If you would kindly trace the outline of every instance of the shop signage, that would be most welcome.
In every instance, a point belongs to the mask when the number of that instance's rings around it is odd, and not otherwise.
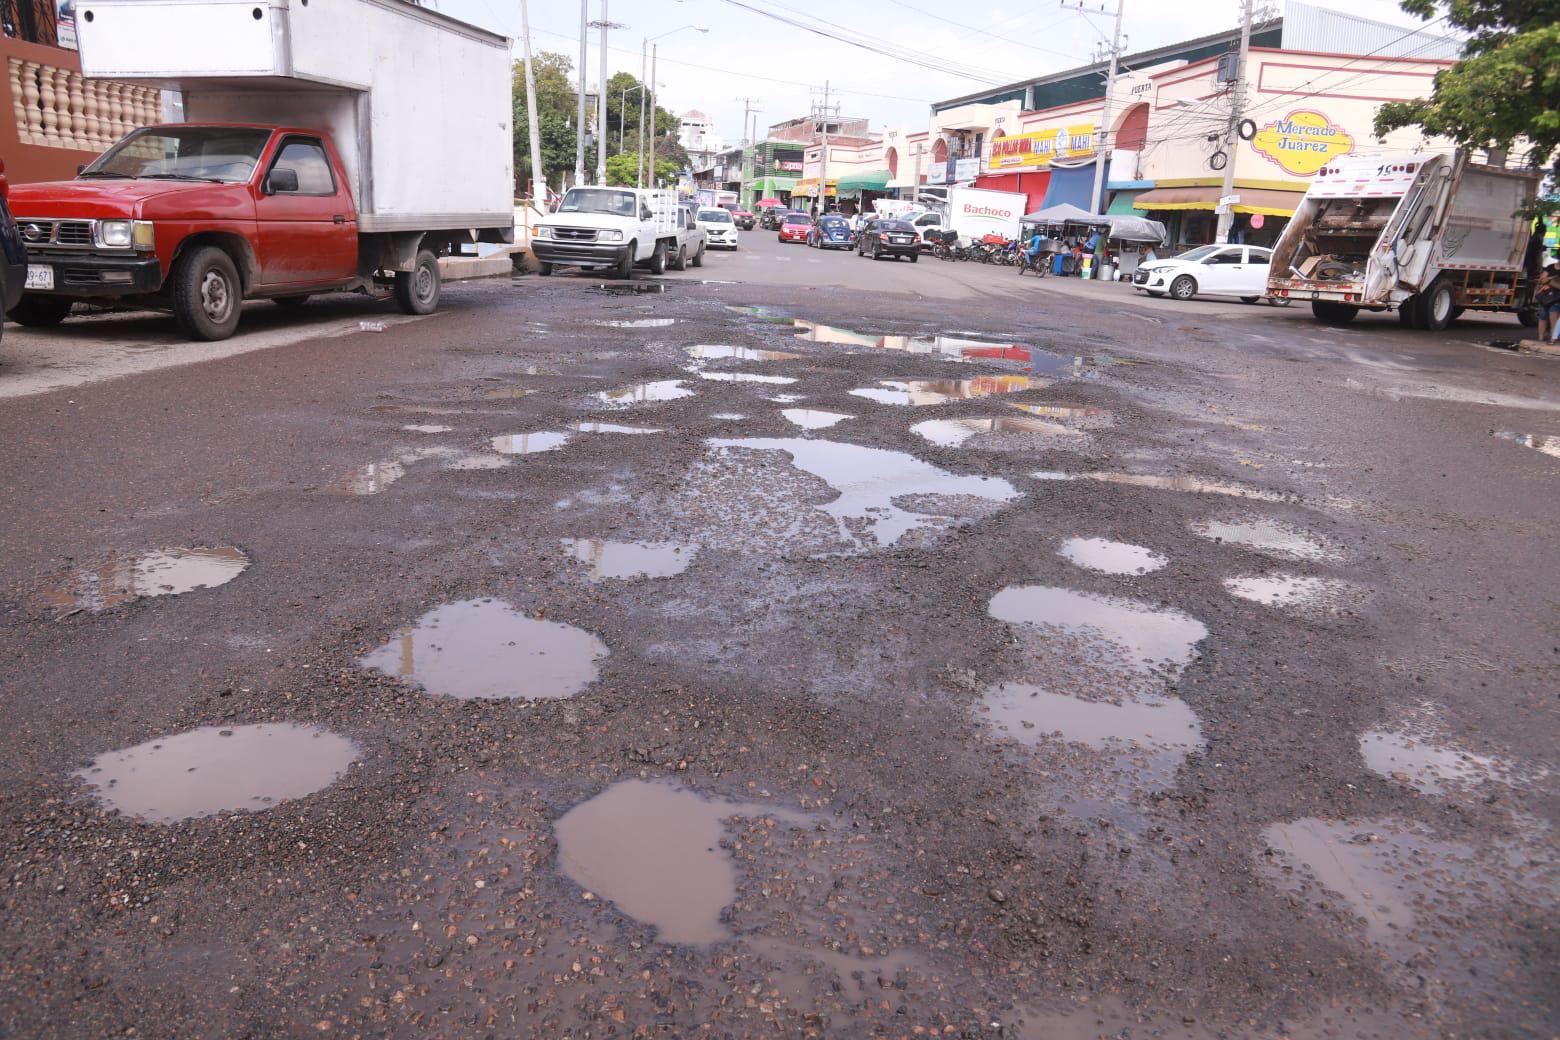
[[[950,183],[959,182],[974,181],[979,176],[980,168],[980,161],[978,157],[957,159],[953,164],[954,168]]]
[[[1091,124],[1080,124],[1072,126],[1056,128],[992,140],[989,168],[993,170],[1035,168],[1049,166],[1053,161],[1088,157],[1094,153],[1095,126]]]
[[[945,184],[948,180],[947,175],[948,163],[932,163],[927,166],[926,183],[934,185]]]
[[[1283,117],[1260,128],[1251,138],[1251,145],[1258,153],[1290,174],[1297,176],[1312,176],[1331,160],[1354,151],[1355,138],[1342,127],[1334,123],[1323,113],[1312,110],[1296,110]]]
[[[798,172],[803,169],[803,163],[799,161],[780,160],[777,165],[779,169],[783,171],[791,171]]]

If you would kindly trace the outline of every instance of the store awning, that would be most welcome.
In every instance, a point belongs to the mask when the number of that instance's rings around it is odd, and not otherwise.
[[[837,182],[837,191],[844,193],[852,193],[862,191],[882,191],[886,190],[890,176],[889,171],[884,169],[860,172],[840,177]]]
[[[790,189],[793,195],[812,197],[818,195],[818,178],[805,178],[796,181],[794,186]],[[836,196],[838,192],[838,181],[831,178],[827,183],[825,190],[826,196]]]
[[[1145,192],[1134,190],[1122,190],[1115,193],[1106,211],[1106,215],[1119,215],[1134,216],[1135,200]]]
[[[1142,193],[1133,200],[1133,208],[1141,210],[1215,210],[1222,193],[1218,185],[1158,188]],[[1234,212],[1283,217],[1291,217],[1304,196],[1303,192],[1272,189],[1237,188],[1232,192],[1241,198],[1233,207]]]
[[[797,182],[797,178],[771,176],[755,180],[751,186],[754,192],[758,194],[770,194],[776,192],[792,192]]]

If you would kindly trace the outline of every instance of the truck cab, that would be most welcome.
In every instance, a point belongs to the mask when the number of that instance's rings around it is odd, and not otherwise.
[[[568,190],[555,212],[540,221],[534,229],[531,245],[542,275],[551,275],[556,266],[576,266],[588,269],[608,268],[619,278],[628,278],[634,266],[643,266],[660,275],[679,253],[678,205],[674,193],[668,190],[601,186],[578,186]]]

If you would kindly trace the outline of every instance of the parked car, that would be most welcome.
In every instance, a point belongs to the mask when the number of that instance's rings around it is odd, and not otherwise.
[[[760,218],[759,227],[765,230],[777,230],[786,215],[793,211],[776,205],[775,207],[766,207],[763,211]]]
[[[807,242],[809,246],[824,249],[850,249],[855,242],[847,220],[836,214],[829,214],[820,217],[811,225]]]
[[[642,266],[660,276],[675,258],[680,238],[675,194],[671,190],[579,186],[570,188],[556,212],[537,223],[530,243],[542,276],[551,275],[555,267],[568,265],[611,269],[618,278],[630,278],[633,267]]]
[[[730,211],[738,230],[753,230],[756,225],[756,216],[751,212],[740,208]]]
[[[0,300],[5,311],[9,311],[20,299],[29,272],[26,249],[8,205],[9,184],[5,174],[4,161],[0,158]],[[0,337],[3,337],[3,322],[0,322]]]
[[[706,231],[699,223],[697,210],[691,206],[680,206],[677,221],[677,248],[668,263],[669,268],[677,270],[685,270],[690,263],[695,267],[701,267],[708,242]]]
[[[707,234],[709,247],[714,248],[737,250],[739,236],[736,223],[731,213],[723,208],[701,207],[696,214],[700,228]]]
[[[873,219],[866,224],[858,237],[856,247],[858,256],[867,256],[875,260],[884,257],[895,258],[905,257],[915,262],[919,259],[920,239],[914,227],[907,221],[891,219]]]
[[[778,229],[778,241],[782,243],[791,242],[806,242],[812,226],[811,220],[807,214],[798,212],[788,212],[782,219]]]
[[[1232,296],[1253,304],[1267,292],[1271,250],[1263,247],[1236,245],[1204,245],[1169,259],[1151,261],[1138,267],[1133,277],[1133,288],[1157,297],[1169,295],[1178,300],[1189,300],[1198,295]]]

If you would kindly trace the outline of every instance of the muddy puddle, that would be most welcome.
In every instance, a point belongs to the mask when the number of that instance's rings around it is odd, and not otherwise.
[[[1089,407],[1014,403],[1008,403],[1009,407],[1037,417],[1060,420],[1070,420],[1087,419],[1107,422],[1112,418],[1111,413],[1104,409]]]
[[[1184,476],[1166,476],[1106,471],[1080,472],[1073,473],[1058,471],[1037,471],[1030,474],[1033,479],[1062,481],[1091,480],[1128,486],[1218,495],[1270,502],[1294,502],[1296,496],[1235,484]]]
[[[518,400],[529,396],[535,391],[529,388],[517,387],[496,387],[485,390],[482,396],[487,400]]]
[[[1343,554],[1341,547],[1327,542],[1291,525],[1265,517],[1244,517],[1227,519],[1215,519],[1193,522],[1189,527],[1194,533],[1206,539],[1238,546],[1268,555],[1303,561],[1322,561],[1340,559]]]
[[[378,494],[405,476],[409,466],[429,460],[440,460],[442,469],[455,470],[481,470],[503,468],[508,463],[501,457],[486,453],[464,451],[448,446],[425,446],[403,450],[392,456],[360,466],[324,489],[328,493],[352,496],[366,496]]]
[[[845,420],[855,417],[851,415],[823,410],[790,408],[781,410],[781,415],[791,424],[806,430],[815,430],[829,428]]]
[[[700,370],[697,374],[699,378],[712,381],[754,383],[776,385],[789,385],[798,382],[797,378],[782,376],[740,372],[713,372]]]
[[[703,360],[718,359],[731,359],[758,362],[796,360],[801,359],[804,355],[783,351],[760,349],[729,345],[702,344],[687,347],[686,352],[691,358]]]
[[[361,753],[350,739],[316,727],[281,723],[199,728],[101,755],[75,775],[91,786],[93,795],[107,807],[149,822],[169,823],[231,811],[258,810],[320,790],[338,779]]]
[[[56,584],[40,592],[40,598],[45,605],[64,611],[85,610],[94,613],[143,598],[173,595],[224,585],[240,575],[250,565],[247,555],[236,547],[168,547],[132,556],[110,555],[93,566],[72,571]]]
[[[620,319],[599,321],[595,323],[599,326],[628,329],[662,328],[674,325],[677,319],[671,318],[641,318],[637,319]]]
[[[586,291],[596,293],[619,296],[630,296],[652,294],[664,294],[666,285],[658,282],[647,282],[625,281],[598,283],[589,287]]]
[[[493,437],[490,442],[493,450],[504,455],[521,455],[542,453],[562,449],[570,441],[570,434],[565,432],[549,431],[534,432],[503,435]]]
[[[683,386],[683,380],[662,380],[635,384],[630,386],[597,393],[596,398],[611,407],[626,407],[638,404],[667,402],[694,396],[694,391]]]
[[[1104,751],[1132,755],[1141,779],[1163,784],[1171,780],[1187,753],[1202,746],[1201,728],[1193,711],[1181,700],[1169,697],[1144,697],[1119,703],[1087,700],[1024,683],[1002,683],[985,691],[979,711],[994,732],[1032,747],[1054,738]]]
[[[595,635],[574,626],[528,616],[508,604],[492,599],[449,602],[424,614],[415,624],[399,630],[382,646],[359,659],[361,666],[420,684],[428,693],[462,699],[547,699],[574,696],[597,679],[599,661],[609,650]]]
[[[1048,384],[1023,376],[985,376],[967,379],[933,380],[881,381],[877,387],[851,389],[850,394],[883,404],[903,406],[925,406],[942,404],[955,400],[974,399],[1020,392]]]
[[[771,395],[763,398],[770,402],[786,404],[796,403],[805,399],[805,395],[786,393]]]
[[[1489,406],[1554,412],[1560,410],[1560,400],[1526,397],[1508,393],[1437,384],[1412,384],[1397,386],[1374,385],[1347,377],[1343,384],[1350,389],[1382,396],[1394,401],[1413,399],[1485,405]]]
[[[1282,573],[1225,579],[1223,584],[1230,595],[1263,605],[1288,608],[1314,608],[1338,604],[1356,597],[1354,587],[1340,579]]]
[[[722,920],[722,912],[737,898],[737,864],[722,846],[730,817],[772,815],[798,822],[796,813],[772,812],[763,806],[712,799],[669,783],[625,780],[567,811],[554,824],[560,870],[580,887],[585,901],[608,900],[618,911],[653,928],[660,943],[703,945],[729,938],[730,932]]]
[[[697,552],[697,547],[670,542],[629,542],[598,539],[563,539],[561,543],[566,552],[575,560],[585,565],[592,580],[672,577],[681,573],[691,564]]]
[[[1527,434],[1510,431],[1493,431],[1494,436],[1528,448],[1536,450],[1551,457],[1560,458],[1560,436]]]
[[[1158,608],[1132,600],[1049,586],[1009,586],[993,596],[988,609],[993,618],[1011,623],[1055,628],[1079,633],[1106,641],[1128,665],[1139,671],[1178,670],[1192,660],[1196,645],[1209,635],[1204,623],[1177,610]]]
[[[446,425],[428,424],[407,424],[399,428],[404,431],[431,435],[452,432],[454,428]]]
[[[740,421],[744,420],[748,417],[743,413],[723,412],[711,413],[711,418],[723,421]]]
[[[1428,738],[1390,730],[1371,730],[1360,736],[1360,750],[1368,768],[1380,776],[1406,784],[1428,794],[1443,795],[1456,790],[1465,790],[1487,782],[1518,783],[1517,771],[1511,763],[1494,757],[1475,754]]]
[[[570,425],[570,429],[579,432],[594,434],[609,434],[638,435],[655,434],[665,432],[660,428],[654,428],[633,426],[603,422],[583,422]]]
[[[822,480],[839,493],[837,498],[815,508],[835,518],[842,536],[852,541],[891,545],[908,532],[925,526],[945,526],[946,520],[931,513],[911,511],[896,504],[897,500],[918,496],[971,496],[1001,503],[1019,497],[1019,492],[1004,479],[952,474],[902,452],[818,439],[790,438],[745,438],[741,439],[711,439],[705,443],[714,448],[782,452],[789,456],[793,466]]]
[[[1076,437],[1083,436],[1082,432],[1058,423],[1027,416],[1000,416],[996,417],[929,420],[910,426],[911,432],[936,445],[944,447],[960,447],[973,438],[985,435],[1026,435]]]
[[[1168,564],[1168,557],[1142,546],[1101,538],[1068,538],[1059,547],[1059,554],[1077,566],[1102,573],[1124,575],[1144,574],[1159,570]]]
[[[805,319],[785,316],[759,308],[749,311],[771,324],[788,325],[796,329],[797,338],[806,341],[833,345],[894,351],[908,354],[937,356],[963,362],[978,360],[1007,360],[1025,363],[1033,373],[1062,377],[1077,376],[1084,374],[1085,360],[1081,357],[1057,354],[1015,343],[1000,337],[969,333],[952,333],[925,335],[874,334]]]

